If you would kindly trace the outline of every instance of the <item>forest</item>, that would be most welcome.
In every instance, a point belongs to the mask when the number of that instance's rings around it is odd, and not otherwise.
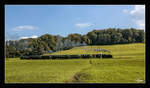
[[[61,37],[63,36],[57,35],[45,34],[37,38],[32,38],[16,40],[11,40],[5,41],[5,57],[8,58],[12,58],[24,56],[35,55],[40,55],[48,53],[52,53],[58,51],[70,49],[74,47],[80,46],[95,45],[106,45],[121,44],[138,43],[144,43],[145,41],[145,34],[144,30],[140,30],[133,28],[126,29],[114,28],[109,28],[107,29],[102,29],[104,30],[96,29],[92,31],[91,31],[84,35],[78,34],[76,33],[70,34],[66,37]]]

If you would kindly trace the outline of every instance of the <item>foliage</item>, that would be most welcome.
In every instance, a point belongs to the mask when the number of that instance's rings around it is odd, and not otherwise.
[[[6,48],[6,56],[7,58],[16,57],[26,56],[35,55],[40,55],[48,53],[50,53],[58,51],[71,49],[71,48],[79,46],[94,45],[107,45],[118,44],[135,43],[141,43],[145,42],[145,34],[144,30],[139,30],[131,28],[129,29],[123,29],[107,28],[109,29],[99,30],[94,30],[90,32],[89,31],[86,35],[76,34],[78,33],[72,34],[70,34],[66,37],[64,37],[57,35],[46,34],[34,39],[32,38],[18,40],[14,41],[10,40],[11,41],[6,41],[5,50]]]

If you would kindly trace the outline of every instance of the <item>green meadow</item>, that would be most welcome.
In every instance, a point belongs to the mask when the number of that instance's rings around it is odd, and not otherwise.
[[[51,54],[55,55],[66,54],[64,55],[71,54],[96,54],[101,52],[92,51],[94,50],[92,49],[101,49],[101,48],[105,49],[110,50],[112,55],[113,55],[113,58],[109,59],[98,59],[93,58],[89,59],[68,59],[60,60],[62,59],[50,60],[21,60],[18,58],[6,58],[5,63],[5,83],[145,83],[145,44],[143,43],[136,43],[134,44],[125,44],[97,46],[88,46],[76,47],[69,50],[66,50],[53,53]],[[92,63],[91,65],[90,63],[90,59]]]

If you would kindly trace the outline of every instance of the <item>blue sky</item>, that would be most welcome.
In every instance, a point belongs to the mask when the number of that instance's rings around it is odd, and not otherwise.
[[[55,35],[67,36],[68,34],[73,33],[85,34],[94,29],[98,29],[113,28],[133,28],[144,29],[145,25],[145,9],[144,5],[140,6],[136,5],[6,5],[5,8],[5,39],[8,40],[12,40],[24,38],[28,38],[30,37],[35,38],[47,33]]]

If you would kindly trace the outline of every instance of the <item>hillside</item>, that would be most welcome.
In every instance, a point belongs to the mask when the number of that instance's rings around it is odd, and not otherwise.
[[[89,63],[90,59],[76,59],[58,60],[21,60],[18,58],[14,59],[6,59],[5,64],[5,82],[8,83],[29,83],[27,82],[34,83],[72,83],[76,82],[93,83],[145,83],[145,44],[141,43],[137,43],[135,44],[127,44],[115,45],[95,46],[76,47],[74,48],[69,50],[61,51],[61,54],[73,54],[90,53],[94,53],[91,51],[92,52],[87,51],[83,51],[83,49],[99,48],[104,48],[110,50],[114,57],[113,59],[91,59],[92,60],[92,64]],[[56,52],[52,54],[60,54],[60,52]]]
[[[95,46],[88,46],[76,47],[69,50],[65,50],[56,52],[49,54],[43,54],[46,55],[63,55],[78,54],[76,55],[81,54],[100,54],[101,52],[94,51],[94,49],[104,49],[109,50],[112,55],[116,58],[119,57],[117,58],[128,57],[136,57],[136,54],[139,56],[144,54],[145,53],[145,49],[143,48],[145,48],[145,44],[141,43],[135,43],[131,44],[122,44],[118,45],[120,44],[116,45],[105,45],[97,46],[99,45]],[[107,55],[107,52],[106,53]]]

